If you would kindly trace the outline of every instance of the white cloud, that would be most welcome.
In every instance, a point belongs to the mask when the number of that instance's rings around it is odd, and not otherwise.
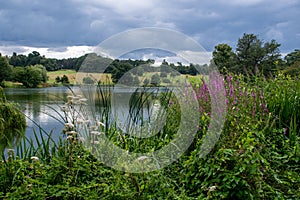
[[[84,55],[84,54],[93,52],[93,47],[89,46],[73,46],[67,47],[66,46],[65,51],[61,51],[61,48],[57,49],[55,52],[55,48],[42,48],[23,46],[0,46],[0,51],[3,55],[7,55],[10,56],[15,52],[19,54],[22,54],[27,55],[33,51],[37,51],[38,52],[42,55],[44,55],[48,58],[59,58],[57,59],[67,58],[78,57]]]
[[[227,5],[242,6],[251,6],[259,4],[265,1],[263,0],[229,0],[231,1],[225,0],[218,0],[222,3]]]

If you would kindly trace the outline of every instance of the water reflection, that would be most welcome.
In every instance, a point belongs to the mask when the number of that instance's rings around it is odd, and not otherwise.
[[[72,94],[71,90],[66,87],[52,87],[50,88],[37,88],[33,89],[21,88],[8,88],[4,90],[8,101],[11,101],[19,104],[22,111],[27,116],[26,123],[27,121],[27,126],[25,134],[27,138],[34,137],[34,133],[33,128],[39,133],[39,130],[36,124],[40,125],[44,129],[46,133],[48,133],[52,132],[52,139],[57,142],[59,141],[59,137],[62,137],[62,131],[64,124],[61,119],[60,123],[57,119],[60,119],[59,113],[63,115],[63,113],[60,108],[67,100],[67,96]],[[121,88],[115,88],[112,90],[114,94],[112,101],[117,100],[113,105],[112,111],[113,113],[112,120],[120,121],[124,124],[128,123],[129,103],[129,96],[125,93],[130,93],[135,91],[125,90]],[[148,112],[142,113],[140,117],[143,118],[149,118],[151,114]],[[103,105],[98,105],[96,100],[94,103],[97,108],[98,113],[102,113],[100,111]],[[152,93],[156,93],[157,88],[148,88],[148,92]],[[81,90],[77,87],[70,88],[76,93]],[[149,106],[142,105],[143,109]],[[111,88],[104,92],[107,92],[113,88]],[[164,91],[162,88],[158,90]],[[42,135],[46,138],[46,134]]]
[[[33,89],[9,88],[4,90],[8,101],[11,101],[19,104],[22,111],[27,116],[26,123],[27,121],[27,126],[25,134],[28,137],[34,137],[33,130],[39,131],[37,125],[35,124],[39,124],[47,133],[53,132],[53,138],[56,142],[61,135],[61,131],[63,127],[63,124],[59,122],[51,116],[60,117],[56,111],[61,112],[59,106],[63,104],[67,95],[71,93],[68,88],[64,87],[55,87],[51,88],[37,88]]]

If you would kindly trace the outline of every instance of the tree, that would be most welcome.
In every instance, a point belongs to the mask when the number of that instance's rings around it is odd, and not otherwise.
[[[215,47],[215,48],[212,54],[213,54],[213,59],[214,63],[218,68],[220,71],[224,71],[226,69],[230,70],[234,69],[236,61],[236,56],[234,52],[232,51],[232,47],[227,44],[220,44],[216,46]]]
[[[288,66],[290,66],[294,64],[295,62],[300,61],[300,50],[298,49],[297,49],[292,52],[286,55],[285,58],[284,58]]]
[[[264,75],[269,75],[276,66],[276,60],[279,60],[280,56],[279,49],[280,44],[273,40],[264,44],[258,37],[257,35],[251,34],[244,34],[243,37],[238,40],[236,51],[237,58],[240,71],[248,75],[256,75],[260,72],[264,72]]]
[[[61,81],[61,79],[58,75],[55,79],[56,84],[57,83],[60,83]]]
[[[83,80],[84,85],[85,84],[92,85],[96,82],[90,77],[84,77]]]
[[[28,66],[24,67],[15,67],[13,70],[13,80],[21,83],[26,87],[32,88],[36,87],[40,84],[45,81],[45,76],[48,77],[44,73],[42,66]]]
[[[160,85],[161,79],[160,81],[160,76],[158,74],[154,74],[151,76],[151,80],[150,83],[155,86],[156,86]]]
[[[162,71],[160,74],[160,77],[167,77],[168,76],[167,72]]]
[[[27,60],[27,56],[21,54],[19,55],[18,56],[16,52],[13,52],[13,54],[9,59],[9,64],[13,66],[24,66],[22,67],[26,66]]]
[[[150,82],[148,78],[144,79],[143,83],[145,87],[146,86],[149,85]]]
[[[140,81],[138,77],[136,76],[134,76],[133,81],[133,85],[136,86],[140,84]]]
[[[66,85],[64,84],[69,84],[70,82],[67,76],[66,75],[63,75],[63,77],[61,79],[62,84]]]
[[[6,58],[1,56],[1,53],[0,56],[0,84],[5,80],[9,80],[11,78],[12,72],[12,66],[10,66]]]
[[[28,54],[28,57],[26,65],[33,65],[40,64],[41,58],[40,53],[36,51],[32,51],[34,52]]]
[[[139,76],[143,76],[144,70],[142,67],[138,67],[136,70],[136,74]]]
[[[292,52],[286,55],[284,59],[285,59],[286,62],[285,69],[283,69],[283,72],[292,76],[299,76],[300,74],[300,50],[298,49],[297,49]]]
[[[34,65],[33,67],[39,70],[40,70],[40,72],[42,76],[42,82],[45,83],[46,83],[48,79],[47,72],[46,68],[42,65],[40,64],[36,64],[38,65]]]

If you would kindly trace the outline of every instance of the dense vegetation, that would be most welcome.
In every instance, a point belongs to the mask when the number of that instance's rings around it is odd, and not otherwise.
[[[35,133],[39,146],[34,148],[32,142],[26,148],[19,146],[16,151],[9,150],[8,160],[3,160],[0,166],[0,195],[4,198],[35,198],[89,199],[93,198],[108,199],[261,199],[298,199],[300,195],[300,136],[299,132],[300,106],[300,81],[280,74],[267,81],[262,76],[251,80],[242,75],[227,74],[225,80],[228,111],[227,118],[220,139],[209,154],[204,157],[200,157],[200,147],[207,130],[210,119],[209,92],[205,82],[194,87],[198,97],[201,113],[198,132],[191,146],[180,159],[167,167],[157,171],[138,174],[118,171],[106,166],[93,155],[84,145],[80,136],[92,127],[91,133],[98,137],[103,133],[117,145],[127,150],[135,152],[153,149],[157,150],[170,142],[176,133],[181,112],[175,99],[171,97],[167,117],[167,123],[160,134],[153,136],[148,140],[142,140],[126,135],[112,123],[108,123],[105,116],[109,113],[109,105],[98,112],[103,114],[103,121],[95,127],[83,118],[85,101],[82,97],[69,97],[68,102],[62,108],[68,117],[61,116],[66,124],[61,142],[55,145],[51,140],[51,134],[42,140],[38,138],[39,130]],[[108,101],[111,96],[107,93],[101,93],[101,88],[106,86],[99,85],[99,92],[102,97],[101,101]],[[91,148],[97,149],[100,144],[93,141]],[[74,108],[82,112],[71,116],[67,113],[75,113]]]
[[[26,125],[25,117],[22,112],[18,109],[17,105],[13,103],[7,102],[2,88],[0,86],[0,152],[3,152],[5,148],[10,147],[12,147],[19,140],[24,136],[25,129]]]
[[[207,156],[201,157],[201,146],[206,136],[211,119],[211,96],[208,84],[210,78],[191,82],[199,105],[198,128],[197,133],[190,147],[178,160],[162,169],[146,173],[133,173],[116,170],[107,166],[97,158],[95,150],[103,148],[102,138],[103,134],[116,145],[130,152],[141,152],[159,150],[172,141],[176,135],[181,117],[181,107],[172,92],[162,95],[137,95],[131,102],[133,115],[137,118],[141,102],[147,103],[147,99],[158,101],[166,110],[166,123],[160,132],[148,138],[140,139],[127,134],[111,120],[111,94],[104,84],[97,84],[96,104],[105,105],[96,112],[101,115],[96,122],[89,121],[86,104],[89,100],[75,94],[67,97],[66,104],[62,105],[61,122],[65,123],[61,141],[57,144],[53,142],[49,132],[47,138],[39,138],[43,131],[42,127],[34,132],[35,138],[26,138],[13,150],[9,150],[7,157],[0,164],[0,198],[9,199],[134,199],[300,199],[300,80],[294,75],[298,72],[300,57],[298,49],[289,54],[282,60],[279,55],[278,49],[279,45],[274,41],[263,44],[255,35],[245,34],[238,42],[236,53],[229,45],[223,44],[216,46],[213,56],[214,61],[222,72],[224,77],[213,82],[215,88],[224,80],[227,109],[226,119],[220,138]],[[133,61],[114,61],[113,65],[117,67],[120,62],[135,62]],[[147,162],[144,157],[136,160],[136,162]],[[36,148],[33,144],[34,140],[39,144]],[[110,69],[129,68],[123,66]],[[100,153],[105,154],[106,146]],[[83,139],[84,134],[91,136]],[[105,155],[109,158],[114,155]]]

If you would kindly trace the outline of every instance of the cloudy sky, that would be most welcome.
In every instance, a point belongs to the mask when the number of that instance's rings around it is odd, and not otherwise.
[[[300,0],[175,0],[56,0],[0,0],[0,53],[10,55],[14,52],[25,54],[33,50],[37,50],[48,57],[71,57],[78,56],[91,51],[91,47],[96,45],[114,34],[134,28],[155,27],[167,28],[181,32],[194,39],[199,43],[210,53],[216,44],[226,43],[235,48],[238,39],[245,33],[253,33],[258,35],[264,42],[273,39],[282,44],[280,48],[282,53],[290,52],[300,47]]]

